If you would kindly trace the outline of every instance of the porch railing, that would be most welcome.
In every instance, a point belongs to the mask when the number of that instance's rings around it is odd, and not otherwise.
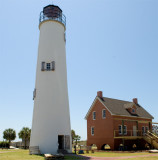
[[[144,136],[145,134],[145,132],[143,132],[140,130],[128,130],[123,132],[125,133],[118,131],[120,130],[114,130],[114,137],[133,137]]]

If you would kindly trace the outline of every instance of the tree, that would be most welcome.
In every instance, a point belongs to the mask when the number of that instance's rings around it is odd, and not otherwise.
[[[76,135],[74,130],[71,130],[72,143],[73,144],[74,139]]]
[[[10,148],[10,144],[13,139],[14,141],[16,137],[16,133],[15,130],[14,130],[10,128],[8,129],[6,129],[3,133],[3,138],[7,140],[8,142],[9,140],[9,146]]]
[[[74,139],[76,142],[76,146],[79,140],[80,142],[81,137],[79,135],[75,135]]]
[[[21,138],[24,142],[24,147],[26,150],[27,141],[30,141],[31,129],[30,129],[27,127],[23,127],[22,130],[18,133],[20,140]]]
[[[72,141],[72,145],[75,140],[76,144],[77,146],[77,142],[82,138],[80,136],[76,134],[74,130],[71,130]]]

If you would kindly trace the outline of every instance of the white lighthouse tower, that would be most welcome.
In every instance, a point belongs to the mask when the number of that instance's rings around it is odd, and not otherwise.
[[[34,107],[32,127],[30,145],[30,149],[33,148],[39,147],[39,149],[42,154],[47,153],[57,154],[60,151],[71,152],[71,133],[70,122],[69,105],[68,98],[67,77],[66,60],[65,41],[66,19],[61,10],[58,6],[53,5],[49,5],[44,8],[40,15],[40,22],[39,26],[40,32],[38,55],[36,75],[36,81],[34,93]]]

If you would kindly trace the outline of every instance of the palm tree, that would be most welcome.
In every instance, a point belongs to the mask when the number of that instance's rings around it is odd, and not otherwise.
[[[74,139],[76,135],[74,130],[71,130],[72,143],[73,144]]]
[[[30,129],[27,127],[23,127],[21,131],[18,133],[20,139],[21,138],[23,141],[24,139],[24,147],[26,150],[27,141],[30,141],[31,129]]]
[[[10,128],[8,129],[6,129],[3,133],[3,138],[7,140],[8,142],[9,140],[9,147],[10,149],[10,144],[13,139],[14,141],[16,137],[16,133],[15,130],[14,130]]]
[[[81,138],[79,135],[75,135],[74,139],[76,142],[76,146],[78,142],[79,142]]]

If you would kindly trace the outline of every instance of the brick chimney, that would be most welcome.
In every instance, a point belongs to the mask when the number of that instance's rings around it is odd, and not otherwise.
[[[133,98],[133,103],[138,104],[138,99],[137,98]]]
[[[97,94],[98,97],[102,98],[102,91],[98,91]]]

